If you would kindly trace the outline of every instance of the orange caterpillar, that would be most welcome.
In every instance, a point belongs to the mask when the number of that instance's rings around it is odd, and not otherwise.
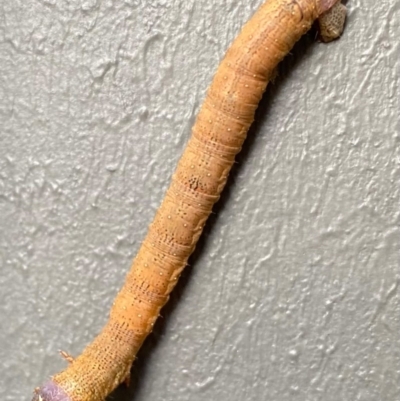
[[[65,354],[70,363],[67,369],[57,374],[40,388],[35,389],[34,401],[101,401],[122,382],[128,379],[132,363],[145,338],[152,330],[153,325],[194,249],[208,217],[226,182],[230,170],[247,134],[259,102],[277,65],[291,49],[301,36],[307,32],[315,20],[319,18],[321,39],[330,41],[342,33],[346,10],[339,0],[270,0],[265,2],[245,26],[226,54],[219,67],[193,128],[192,135],[180,160],[170,186],[128,274],[124,285],[115,299],[108,322],[101,332],[79,357],[74,360]]]

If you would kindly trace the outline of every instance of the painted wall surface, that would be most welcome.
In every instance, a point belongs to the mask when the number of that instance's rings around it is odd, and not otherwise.
[[[314,42],[313,33],[303,39],[281,66],[277,80],[269,88],[257,114],[257,120],[198,249],[155,330],[143,348],[134,367],[131,388],[119,390],[112,400],[238,401],[249,400],[299,401],[394,401],[400,399],[400,140],[399,107],[400,2],[392,0],[349,0],[349,16],[344,37],[329,46]],[[111,302],[120,286],[166,188],[211,78],[229,43],[263,0],[210,1],[196,0],[0,0],[0,397],[2,401],[29,400],[33,388],[66,365],[56,351],[61,348],[76,356],[104,325]]]

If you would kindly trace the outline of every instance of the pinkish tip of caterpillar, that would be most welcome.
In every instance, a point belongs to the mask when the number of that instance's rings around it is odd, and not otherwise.
[[[46,382],[42,387],[35,389],[34,394],[32,401],[71,401],[70,397],[69,397],[59,385],[50,380],[50,381]]]

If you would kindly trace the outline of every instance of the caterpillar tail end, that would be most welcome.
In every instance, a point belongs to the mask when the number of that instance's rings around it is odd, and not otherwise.
[[[43,386],[34,390],[34,395],[31,401],[72,401],[68,395],[64,391],[60,386],[51,380],[46,382]]]

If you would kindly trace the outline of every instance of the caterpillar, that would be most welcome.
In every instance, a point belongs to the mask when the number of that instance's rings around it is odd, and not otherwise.
[[[152,328],[196,245],[206,222],[225,185],[230,170],[252,124],[256,109],[269,81],[273,77],[276,66],[318,18],[320,26],[320,36],[325,41],[333,40],[342,33],[346,10],[339,0],[267,0],[244,27],[227,52],[218,69],[192,129],[192,135],[179,162],[168,189],[121,289],[114,301],[107,324],[93,342],[86,347],[80,356],[75,359],[63,353],[69,364],[65,370],[55,375],[41,387],[34,390],[33,401],[101,401],[121,383],[129,379],[130,370],[136,354]]]

